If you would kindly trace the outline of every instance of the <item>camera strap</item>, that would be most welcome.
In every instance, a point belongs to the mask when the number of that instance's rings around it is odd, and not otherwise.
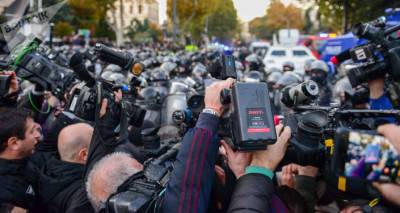
[[[120,141],[124,141],[128,139],[129,135],[128,130],[128,121],[127,116],[128,118],[126,111],[125,105],[122,99],[121,101],[121,107],[120,124],[119,139]]]

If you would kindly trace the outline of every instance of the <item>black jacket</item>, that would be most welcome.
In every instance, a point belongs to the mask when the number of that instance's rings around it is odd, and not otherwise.
[[[40,196],[49,213],[56,212],[94,212],[86,196],[84,182],[84,165],[62,161],[54,157],[46,162],[40,174],[40,189],[39,187]],[[79,202],[75,202],[75,199],[79,199]]]
[[[231,198],[231,201],[228,212],[235,212],[233,213],[242,212],[269,212],[271,205],[271,201],[272,197],[275,193],[274,190],[274,186],[271,180],[263,175],[259,174],[246,174],[240,178],[236,184],[234,192]]]
[[[0,203],[6,203],[14,205],[22,208],[31,210],[31,212],[43,212],[38,208],[40,207],[38,195],[38,178],[39,170],[31,161],[27,159],[17,160],[10,160],[0,159]]]

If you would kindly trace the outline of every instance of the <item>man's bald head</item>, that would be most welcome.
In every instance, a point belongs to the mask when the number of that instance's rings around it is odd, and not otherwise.
[[[60,155],[61,160],[69,162],[82,163],[84,164],[86,160],[86,157],[89,147],[93,133],[93,127],[88,124],[84,123],[79,123],[77,124],[70,125],[62,129],[58,137],[58,151]]]

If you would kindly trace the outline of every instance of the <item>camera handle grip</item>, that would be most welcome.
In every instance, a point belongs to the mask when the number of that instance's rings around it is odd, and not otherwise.
[[[223,89],[220,93],[220,101],[223,105],[227,105],[231,103],[231,90],[229,89]]]

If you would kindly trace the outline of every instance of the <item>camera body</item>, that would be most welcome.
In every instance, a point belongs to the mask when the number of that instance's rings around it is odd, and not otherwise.
[[[353,69],[349,70],[347,75],[352,86],[355,87],[370,80],[383,77],[387,74],[396,81],[400,80],[400,40],[390,38],[390,34],[400,29],[400,25],[387,29],[385,29],[385,24],[383,20],[378,19],[365,24],[358,24],[353,27],[353,33],[360,38],[367,39],[371,42],[366,44],[349,50],[349,55],[352,60],[357,63],[361,63],[362,65]]]
[[[281,102],[287,106],[288,107],[294,107],[296,106],[309,104],[314,99],[318,98],[319,90],[318,84],[312,80],[309,80],[304,82],[297,85],[292,85],[288,86],[283,89],[282,94]]]
[[[266,83],[246,83],[238,82],[233,84],[231,89],[222,90],[220,95],[221,103],[229,108],[221,120],[218,132],[220,136],[232,139],[227,141],[232,145],[234,149],[242,151],[248,151],[265,150],[269,144],[273,144],[277,140],[269,96],[268,87]],[[228,78],[237,79],[235,63],[235,59],[228,50],[219,56],[209,68],[209,71],[214,78],[224,80]]]
[[[235,149],[242,151],[246,151],[265,150],[268,145],[275,143],[277,138],[270,103],[267,86],[265,83],[240,83],[238,82],[233,85],[230,92],[226,91],[222,95],[223,102],[227,102],[226,99],[230,99],[230,106],[232,112],[227,120],[228,124],[226,130],[231,132],[232,138],[232,144]]]
[[[93,121],[95,120],[96,106],[100,106],[102,99],[106,98],[108,100],[109,108],[112,110],[117,110],[122,109],[124,112],[129,124],[136,127],[142,126],[146,111],[135,104],[135,99],[137,96],[137,92],[135,88],[136,84],[136,77],[131,81],[130,85],[117,85],[112,82],[101,79],[95,80],[85,67],[84,59],[88,57],[77,52],[75,55],[71,57],[70,64],[79,79],[85,81],[85,85],[75,90],[72,95],[66,107],[67,110],[86,120]],[[116,64],[122,67],[126,68],[132,65],[135,59],[129,54],[116,51],[101,44],[96,44],[95,51],[99,58],[108,62]],[[120,88],[123,93],[123,98],[120,102],[120,104],[116,104],[114,100],[114,92],[119,90]]]
[[[163,192],[170,178],[171,172],[173,168],[173,162],[180,148],[181,144],[178,143],[161,156],[149,160],[144,163],[144,170],[134,175],[129,179],[118,189],[118,193],[109,198],[107,205],[107,212],[114,213],[141,213],[148,212],[148,210],[152,209],[157,213],[161,205]]]
[[[120,88],[120,87],[106,81],[98,81],[93,87],[89,87],[86,85],[84,85],[80,88],[75,89],[69,101],[66,106],[66,110],[73,113],[79,117],[85,120],[91,121],[95,121],[96,107],[101,105],[101,100],[105,98],[108,100],[108,107],[112,110],[120,110],[114,100],[114,91]],[[123,94],[123,99],[120,103],[122,111],[124,110],[128,119],[128,123],[133,126],[138,127],[142,125],[146,112],[147,111],[135,105],[134,99],[131,95],[127,95]]]
[[[53,94],[62,99],[63,94],[65,89],[72,83],[73,77],[73,72],[67,68],[59,66],[49,59],[41,49],[37,47],[40,43],[40,40],[35,39],[35,40],[28,44],[22,43],[21,46],[17,47],[11,55],[11,63],[15,70],[17,76],[25,80],[27,80],[39,85],[47,90],[52,91]]]

